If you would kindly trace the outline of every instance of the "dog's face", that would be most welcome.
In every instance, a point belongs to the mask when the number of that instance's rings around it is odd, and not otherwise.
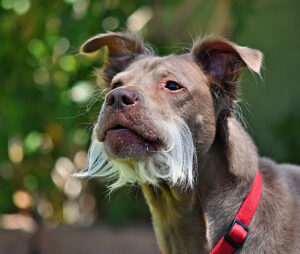
[[[173,56],[163,57],[143,56],[133,62],[123,71],[114,76],[111,82],[111,90],[107,95],[104,103],[95,129],[98,140],[104,143],[104,149],[110,158],[115,159],[141,160],[153,155],[161,149],[167,149],[170,142],[170,131],[175,128],[180,129],[182,124],[186,123],[189,127],[196,126],[200,130],[196,137],[197,143],[202,143],[203,147],[209,146],[212,142],[214,138],[215,126],[213,99],[207,83],[206,76],[199,70],[199,66],[193,60],[191,55]]]
[[[231,113],[240,66],[246,66],[255,71],[259,71],[262,54],[255,50],[239,47],[226,41],[216,40],[209,40],[195,44],[191,52],[183,55],[172,55],[164,57],[150,56],[140,40],[123,34],[110,33],[97,36],[86,42],[82,48],[83,52],[92,52],[104,46],[108,46],[108,56],[106,65],[102,73],[109,91],[106,96],[95,129],[95,137],[90,150],[88,175],[97,175],[118,178],[113,187],[118,187],[127,183],[136,181],[157,184],[162,180],[167,180],[170,184],[193,185],[196,162],[196,157],[200,158],[208,151],[215,139],[218,119]]]

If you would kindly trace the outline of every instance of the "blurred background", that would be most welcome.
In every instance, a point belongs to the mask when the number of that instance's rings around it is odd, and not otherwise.
[[[80,45],[91,36],[107,31],[129,31],[141,33],[160,55],[186,52],[195,37],[212,34],[221,35],[239,44],[259,49],[265,54],[265,61],[261,79],[253,74],[245,73],[241,79],[241,111],[244,116],[242,120],[258,146],[260,155],[271,157],[280,162],[300,163],[300,14],[300,0],[168,0],[163,1],[137,0],[126,1],[116,0],[0,0],[0,73],[1,77],[0,108],[0,254],[89,253],[158,253],[151,225],[149,212],[139,189],[134,187],[117,191],[108,197],[105,185],[98,180],[80,180],[69,177],[71,173],[84,168],[92,128],[103,101],[100,95],[101,91],[96,85],[92,71],[103,64],[103,50],[88,57],[77,54]]]

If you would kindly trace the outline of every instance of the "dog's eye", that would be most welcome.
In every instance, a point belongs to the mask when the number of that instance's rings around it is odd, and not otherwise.
[[[174,81],[168,81],[166,84],[165,88],[166,88],[172,91],[178,90],[183,88],[183,87],[179,85],[179,84]]]
[[[116,82],[118,83],[114,83],[112,86],[112,89],[118,88],[124,85],[120,82]]]

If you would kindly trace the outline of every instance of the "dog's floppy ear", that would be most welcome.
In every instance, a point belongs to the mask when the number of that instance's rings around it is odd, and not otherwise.
[[[146,54],[147,52],[146,48],[144,47],[141,39],[135,35],[131,35],[123,33],[111,33],[100,34],[91,38],[87,41],[81,46],[81,53],[91,53],[98,50],[103,47],[106,46],[108,50],[103,70],[103,77],[106,83],[109,84],[114,76],[118,73],[124,70],[128,65],[137,55],[142,54]]]
[[[203,41],[199,41],[195,43],[192,49],[192,53],[195,59],[200,65],[204,72],[209,78],[214,88],[218,88],[220,90],[233,97],[236,97],[236,82],[240,73],[241,67],[248,67],[248,69],[259,74],[263,58],[263,55],[260,51],[246,47],[239,46],[226,40],[218,39],[208,39]]]

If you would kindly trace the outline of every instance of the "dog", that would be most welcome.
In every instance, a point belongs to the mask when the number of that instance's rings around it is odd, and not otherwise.
[[[124,33],[109,33],[99,34],[85,42],[80,51],[86,54],[94,52],[103,47],[107,48],[107,57],[103,68],[97,72],[102,84],[108,91],[95,127],[88,157],[89,167],[78,175],[84,177],[106,177],[111,190],[130,184],[139,183],[151,211],[154,229],[160,250],[164,254],[234,253],[260,253],[273,254],[300,253],[300,167],[287,164],[277,164],[268,158],[260,158],[252,140],[235,116],[238,98],[238,79],[243,66],[259,75],[264,55],[260,51],[246,47],[239,46],[224,39],[210,38],[194,42],[192,49],[185,54],[160,57],[154,55],[138,36]],[[242,209],[251,214],[246,224],[238,220],[233,220]],[[247,200],[252,204],[254,211],[242,207]],[[236,239],[234,229],[243,233],[242,239]],[[255,192],[256,203],[248,197]],[[223,244],[228,246],[217,250]]]

